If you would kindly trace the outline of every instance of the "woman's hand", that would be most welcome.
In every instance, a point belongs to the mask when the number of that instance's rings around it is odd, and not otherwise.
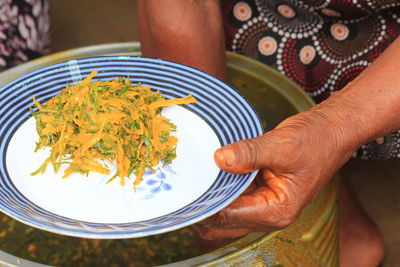
[[[340,91],[332,94],[328,99],[309,110],[286,119],[278,127],[262,136],[228,145],[215,152],[215,160],[221,169],[234,173],[246,173],[259,169],[259,174],[254,184],[241,196],[226,208],[210,218],[194,226],[201,238],[211,240],[233,238],[239,237],[251,232],[267,232],[285,227],[294,221],[304,207],[314,198],[321,188],[332,176],[351,156],[358,147],[374,139],[400,129],[400,77],[398,73],[398,63],[400,59],[400,38],[397,38],[385,52],[353,81]]]
[[[275,129],[259,137],[242,141],[228,145],[215,152],[215,159],[220,168],[226,171],[234,173],[246,173],[260,169],[257,178],[247,191],[226,208],[215,215],[194,226],[195,231],[199,234],[201,238],[210,240],[234,238],[242,236],[251,232],[268,232],[286,227],[294,221],[304,207],[314,198],[321,188],[332,176],[351,156],[358,145],[355,141],[351,145],[348,138],[355,134],[336,128],[338,124],[328,117],[339,118],[341,116],[327,116],[317,108],[294,116],[284,121]]]

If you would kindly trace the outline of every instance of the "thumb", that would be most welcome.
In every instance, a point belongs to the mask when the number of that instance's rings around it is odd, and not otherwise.
[[[271,144],[264,135],[259,137],[239,141],[225,146],[219,149],[215,152],[214,157],[216,164],[222,169],[228,172],[235,173],[246,173],[250,172],[267,167],[272,164],[272,159],[273,149]]]

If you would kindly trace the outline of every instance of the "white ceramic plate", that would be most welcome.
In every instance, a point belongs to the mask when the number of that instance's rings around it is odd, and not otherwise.
[[[0,89],[0,210],[13,217],[29,225],[57,233],[88,238],[124,238],[139,237],[174,230],[197,222],[215,213],[233,201],[250,183],[256,174],[237,175],[229,174],[218,169],[213,160],[214,151],[220,146],[243,139],[258,136],[262,131],[260,121],[251,106],[231,87],[202,72],[179,64],[153,59],[134,57],[97,57],[66,62],[47,67],[24,76]],[[135,189],[129,181],[123,187],[116,181],[106,184],[110,176],[92,173],[87,176],[76,174],[62,180],[62,170],[56,174],[48,167],[46,173],[35,176],[29,175],[37,169],[48,155],[48,151],[34,152],[37,135],[34,121],[28,109],[32,104],[31,99],[33,95],[41,102],[46,101],[56,94],[68,83],[78,82],[95,69],[99,71],[97,78],[108,79],[120,76],[129,77],[134,83],[139,82],[161,90],[167,98],[174,98],[192,94],[199,100],[195,104],[165,108],[162,113],[177,126],[176,136],[179,140],[177,147],[177,158],[169,166],[159,166],[154,174],[149,171],[144,175],[144,179]]]

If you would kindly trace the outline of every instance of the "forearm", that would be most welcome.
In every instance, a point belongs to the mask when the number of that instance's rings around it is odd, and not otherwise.
[[[181,63],[195,67],[219,78],[225,79],[226,75],[225,50],[223,29],[220,8],[219,0],[137,0],[139,36],[144,56],[165,59]]]
[[[315,107],[313,111],[325,118],[330,125],[326,125],[330,130],[336,139],[341,139],[338,144],[348,150],[356,149],[369,141],[392,132],[400,128],[400,38],[398,38],[386,51],[353,81],[340,91],[335,93],[325,101]]]

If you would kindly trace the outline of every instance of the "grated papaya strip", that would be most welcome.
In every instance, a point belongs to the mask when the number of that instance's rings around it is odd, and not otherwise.
[[[67,177],[73,173],[87,174],[92,171],[108,175],[112,165],[116,164],[116,170],[109,182],[119,176],[121,185],[125,184],[125,179],[134,176],[133,184],[138,186],[146,169],[153,170],[161,161],[164,165],[171,162],[175,157],[177,138],[170,134],[177,129],[169,120],[160,114],[160,108],[172,105],[193,103],[197,100],[191,94],[186,97],[166,100],[159,90],[153,91],[150,87],[139,84],[132,85],[129,79],[119,78],[107,81],[92,81],[97,72],[93,71],[82,81],[74,85],[69,85],[45,104],[41,104],[33,96],[33,103],[38,109],[32,112],[36,121],[36,126],[39,137],[35,151],[46,147],[50,148],[49,156],[33,175],[45,172],[47,164],[52,164],[56,173],[62,165],[66,165],[63,178]]]

